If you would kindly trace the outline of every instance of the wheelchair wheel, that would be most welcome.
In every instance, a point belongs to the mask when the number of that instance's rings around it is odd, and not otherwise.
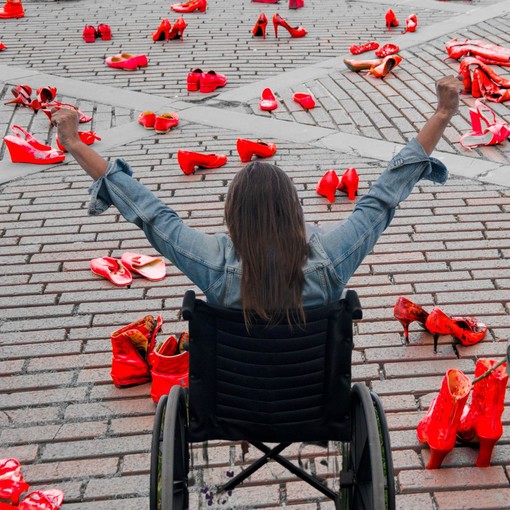
[[[344,445],[343,458],[344,472],[350,473],[352,483],[341,488],[341,504],[343,509],[358,510],[380,510],[386,508],[384,475],[378,424],[370,392],[364,384],[355,384],[351,390],[351,442]]]
[[[160,399],[156,411],[152,435],[150,473],[150,510],[158,510],[159,503],[161,496],[161,461],[162,457],[161,446],[163,438],[162,430],[164,426],[164,420],[168,396],[164,394]]]
[[[395,510],[396,506],[396,497],[394,472],[389,431],[386,419],[381,400],[377,394],[373,392],[370,392],[376,412],[380,438],[382,439],[383,458],[383,468],[385,476],[385,501],[387,510]]]

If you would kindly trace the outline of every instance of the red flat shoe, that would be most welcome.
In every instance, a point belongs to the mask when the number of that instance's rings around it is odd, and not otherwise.
[[[335,170],[327,170],[317,184],[316,191],[318,194],[326,197],[330,203],[334,203],[336,190],[340,181],[338,176]]]
[[[4,105],[13,104],[20,104],[26,106],[30,106],[31,100],[32,88],[27,85],[17,85],[11,89],[12,94],[14,95],[14,99],[11,100],[4,103]]]
[[[19,18],[24,17],[24,12],[21,0],[6,0],[4,7],[0,9],[0,19]]]
[[[384,58],[380,64],[370,68],[367,73],[372,75],[378,78],[383,78],[388,75],[390,71],[400,64],[403,58],[398,55],[391,55]]]
[[[315,107],[315,101],[312,95],[311,94],[301,93],[295,93],[293,96],[293,100],[298,103],[304,108],[307,109],[311,109]]]
[[[242,162],[249,162],[254,155],[263,158],[272,157],[270,156],[274,155],[277,149],[276,144],[272,143],[267,143],[259,140],[257,142],[246,139],[238,138],[236,145],[240,158]]]
[[[110,26],[106,24],[99,24],[98,27],[97,31],[103,41],[108,41],[112,39],[112,34]]]
[[[340,179],[337,189],[344,192],[348,194],[348,200],[354,200],[357,193],[359,182],[359,177],[355,168],[348,168],[344,173]]]
[[[207,7],[207,0],[192,0],[186,3],[174,4],[169,7],[174,11],[180,13],[189,13],[193,12],[197,10],[200,12],[205,12]]]
[[[388,43],[379,48],[375,51],[375,55],[380,58],[383,58],[390,55],[398,53],[400,49],[398,45],[392,43]]]
[[[274,110],[278,107],[278,103],[274,94],[270,88],[265,88],[261,95],[261,99],[259,102],[259,106],[261,110],[266,111],[270,111]]]
[[[82,35],[83,38],[86,43],[94,43],[98,34],[95,27],[90,25],[86,25],[83,30]]]
[[[151,281],[158,281],[163,280],[166,276],[166,268],[164,260],[160,257],[154,257],[141,254],[126,252],[121,255],[121,263],[130,271],[136,273]]]
[[[114,284],[122,287],[130,285],[132,282],[132,276],[128,269],[123,265],[121,261],[112,257],[104,256],[106,257],[97,258],[90,260],[90,267],[92,272],[109,280]]]
[[[27,495],[27,497],[22,501],[18,507],[18,510],[57,510],[61,507],[64,497],[64,493],[57,489],[48,489],[50,490],[35,491]]]
[[[13,126],[12,131],[16,134],[3,137],[9,152],[12,163],[22,163],[41,164],[45,165],[62,162],[65,158],[63,152],[52,147],[43,144],[29,134],[24,130],[18,126]],[[16,131],[20,131],[26,137],[23,137]]]
[[[409,16],[406,20],[406,28],[403,32],[404,34],[408,32],[415,32],[417,27],[418,22],[417,15],[413,13],[413,14]]]
[[[179,17],[175,22],[172,28],[168,34],[168,39],[171,40],[180,39],[182,42],[183,38],[184,30],[186,29],[187,25],[183,17]]]
[[[385,14],[386,26],[388,30],[392,28],[390,27],[395,27],[399,26],[399,22],[393,10],[389,9]]]
[[[179,116],[175,113],[166,113],[156,116],[154,128],[157,133],[166,133],[172,128],[178,125],[179,121]]]
[[[169,34],[171,29],[171,25],[168,19],[164,18],[161,22],[156,32],[153,33],[152,36],[153,41],[164,41],[169,39]]]
[[[59,102],[54,102],[45,104],[42,110],[47,116],[51,123],[51,109],[54,108],[59,111],[62,108],[66,108],[73,109],[77,111],[79,116],[79,122],[84,123],[88,122],[92,120],[92,116],[88,116],[79,111],[77,107],[73,105]]]
[[[207,73],[203,73],[200,82],[200,92],[205,93],[213,92],[219,87],[224,87],[227,82],[226,76],[215,72],[216,71],[208,71]]]
[[[145,112],[141,112],[138,118],[138,123],[145,127],[145,128],[150,130],[154,129],[155,124],[156,120],[156,115],[154,112],[148,111],[143,111]]]
[[[18,504],[21,494],[29,489],[29,484],[26,483],[21,472],[21,466],[18,460],[14,458],[8,458],[4,459],[0,459],[0,500],[9,500],[14,505]]]
[[[252,29],[252,35],[256,37],[261,36],[265,39],[266,37],[266,30],[268,22],[267,15],[266,17],[265,13],[261,13]]]
[[[195,167],[200,167],[210,169],[218,168],[226,164],[228,156],[219,154],[205,154],[196,152],[180,150],[179,148],[177,155],[178,163],[182,171],[187,175],[193,174],[195,171]]]
[[[275,37],[278,37],[278,27],[281,26],[287,30],[292,38],[300,38],[306,36],[307,32],[302,26],[291,27],[286,20],[281,17],[278,13],[275,13],[273,17],[273,24],[275,33]]]
[[[370,41],[362,45],[352,45],[350,48],[350,53],[355,55],[363,53],[369,51],[375,50],[379,48],[379,43],[378,43],[374,41]]]
[[[200,87],[201,80],[204,74],[202,70],[197,68],[188,73],[187,80],[187,90],[190,91],[198,91]]]
[[[136,70],[140,67],[146,67],[148,64],[148,60],[146,54],[138,55],[134,55],[127,53],[123,53],[110,57],[106,57],[105,63],[109,66],[113,68],[118,68],[126,70]]]
[[[101,139],[95,132],[91,131],[79,131],[78,134],[80,139],[83,143],[87,145],[91,145],[97,140],[101,140]],[[64,152],[67,152],[67,150],[59,141],[57,135],[56,139],[56,143],[59,149]]]

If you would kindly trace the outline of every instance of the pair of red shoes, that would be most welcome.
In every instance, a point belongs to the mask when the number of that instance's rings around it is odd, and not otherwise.
[[[146,129],[150,130],[154,129],[158,133],[164,133],[168,132],[171,128],[176,127],[179,123],[179,116],[175,113],[165,113],[158,115],[154,112],[150,111],[141,112],[138,118],[138,123],[145,127]]]
[[[112,354],[112,361],[111,376],[114,383],[119,388],[147,383],[152,379],[151,392],[152,399],[157,403],[162,395],[167,394],[174,385],[188,386],[189,370],[189,355],[187,348],[189,337],[187,333],[182,333],[178,341],[173,335],[169,337],[161,344],[156,346],[156,337],[162,326],[163,322],[161,315],[156,320],[151,314],[116,331],[111,334]]]
[[[450,317],[441,310],[436,307],[429,313],[425,311],[422,307],[416,304],[401,295],[397,300],[394,309],[394,316],[402,325],[404,329],[405,342],[409,342],[409,335],[408,328],[411,323],[416,321],[422,324],[428,331],[434,335],[434,352],[437,352],[438,335],[451,335],[458,340],[464,345],[472,345],[478,343],[484,338],[487,331],[487,326],[474,317]]]
[[[393,27],[399,27],[399,22],[393,10],[389,9],[385,15],[386,26],[389,31]],[[413,13],[406,20],[406,29],[401,33],[415,32],[418,24],[417,14]]]
[[[5,105],[12,104],[30,107],[36,111],[46,107],[56,97],[57,89],[50,86],[38,88],[36,91],[36,97],[32,100],[32,89],[29,85],[21,84],[12,88],[11,91],[15,98],[4,103]]]
[[[18,125],[13,125],[11,128],[12,135],[8,135],[3,138],[9,152],[12,163],[24,163],[48,165],[49,164],[59,163],[65,160],[65,156],[63,152],[51,146],[44,144],[38,140],[27,131]]]
[[[205,12],[207,8],[207,0],[192,0],[185,3],[180,3],[171,5],[170,7],[174,12],[183,13],[190,13],[196,11]]]
[[[109,67],[116,68],[133,71],[134,70],[138,70],[138,68],[148,66],[148,59],[145,54],[137,55],[126,53],[122,53],[106,58],[105,62]]]
[[[63,492],[57,489],[40,490],[31,492],[20,502],[21,494],[29,489],[29,484],[25,481],[21,472],[21,466],[19,461],[14,458],[0,459],[0,501],[7,501],[10,503],[0,502],[0,508],[3,510],[57,510],[62,504],[64,497]]]
[[[187,25],[187,24],[182,16],[175,21],[173,27],[167,18],[162,19],[157,31],[152,34],[153,41],[166,41],[170,40],[179,39],[183,40],[183,35]]]
[[[91,25],[86,25],[83,30],[82,35],[83,38],[86,43],[91,43],[95,42],[96,38],[100,38],[105,41],[108,41],[112,39],[112,34],[110,26],[106,24],[99,24],[97,29]]]
[[[122,254],[120,260],[113,257],[108,256],[92,259],[90,262],[91,271],[109,280],[115,285],[123,287],[130,285],[133,280],[132,273],[135,273],[151,281],[158,281],[163,280],[166,276],[166,268],[164,260],[160,257],[154,257],[141,254],[127,252]]]
[[[359,186],[359,177],[355,168],[348,168],[344,173],[340,179],[335,170],[328,170],[319,181],[316,188],[318,194],[326,197],[330,203],[334,202],[337,189],[347,193],[349,200],[354,200]]]
[[[204,72],[200,69],[196,68],[190,72],[187,77],[187,91],[196,91],[200,90],[200,92],[205,93],[213,92],[219,87],[223,87],[227,84],[227,80],[226,76],[212,71]]]
[[[291,27],[285,19],[281,17],[278,13],[275,13],[272,19],[273,24],[275,33],[275,37],[278,37],[278,27],[281,26],[287,30],[292,38],[300,38],[306,36],[307,32],[302,26]],[[252,29],[252,35],[256,37],[262,36],[265,40],[268,21],[267,16],[262,12],[259,16]]]
[[[489,359],[478,359],[475,369],[475,379],[472,383],[461,370],[450,369],[445,376],[438,396],[433,399],[426,415],[417,425],[417,437],[420,442],[428,443],[430,448],[430,456],[426,469],[435,469],[440,467],[445,456],[454,448],[456,439],[466,443],[479,443],[479,451],[476,463],[476,467],[489,467],[494,446],[503,433],[502,419],[508,375],[506,371],[507,364],[504,360],[499,362]],[[471,405],[465,404],[472,389]]]
[[[369,51],[375,50],[375,55],[380,58],[383,58],[389,55],[395,54],[399,52],[400,50],[399,46],[393,43],[388,43],[380,47],[378,42],[371,41],[361,45],[351,45],[350,50],[351,54],[360,54]]]
[[[25,15],[21,0],[6,0],[4,7],[0,9],[0,19],[21,18]]]

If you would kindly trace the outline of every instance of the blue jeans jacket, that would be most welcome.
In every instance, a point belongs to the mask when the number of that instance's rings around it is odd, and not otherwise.
[[[132,171],[125,161],[118,159],[109,163],[107,173],[90,186],[91,201],[89,207],[90,214],[96,215],[106,210],[113,203],[125,219],[143,229],[149,241],[156,250],[167,258],[203,291],[209,303],[232,308],[241,308],[240,286],[242,267],[230,237],[224,233],[209,235],[186,225],[172,208],[165,204],[143,185],[132,177]],[[325,233],[313,233],[309,239],[308,259],[304,267],[305,280],[303,294],[303,306],[320,306],[339,300],[347,282],[391,222],[398,204],[407,198],[416,183],[423,178],[439,183],[447,182],[447,169],[441,162],[427,155],[418,141],[414,138],[394,157],[366,195],[361,198],[349,217]]]

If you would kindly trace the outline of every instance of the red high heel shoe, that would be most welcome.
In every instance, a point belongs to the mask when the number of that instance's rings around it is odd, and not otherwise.
[[[94,43],[98,34],[95,27],[90,25],[86,25],[83,30],[82,35],[83,38],[86,43]]]
[[[47,489],[49,490],[35,491],[27,495],[20,504],[16,510],[57,510],[61,507],[64,498],[64,494],[61,490],[55,489]]]
[[[258,18],[252,30],[252,35],[256,37],[261,35],[265,40],[266,36],[266,30],[268,22],[267,15],[266,17],[265,13],[261,13]]]
[[[394,307],[394,316],[402,325],[404,329],[404,336],[407,343],[409,342],[409,333],[408,328],[411,323],[415,321],[421,323],[424,327],[429,314],[420,306],[412,302],[408,299],[400,295]]]
[[[257,142],[246,139],[239,138],[236,143],[236,147],[242,162],[249,162],[254,155],[261,158],[265,158],[270,157],[275,154],[277,149],[276,144],[272,143],[268,143],[258,140]]]
[[[97,140],[101,141],[101,139],[95,132],[91,131],[79,131],[78,134],[80,139],[83,143],[87,145],[91,145]],[[67,150],[59,141],[57,135],[56,140],[57,147],[62,151],[67,153]]]
[[[425,323],[426,329],[434,335],[434,352],[436,352],[439,335],[449,334],[460,341],[464,346],[473,345],[481,341],[484,337],[487,331],[487,326],[474,317],[450,317],[438,308],[434,308],[429,314]]]
[[[4,7],[0,9],[0,19],[19,18],[24,17],[24,11],[21,0],[6,0]]]
[[[291,37],[296,38],[300,38],[306,36],[307,32],[302,26],[291,27],[286,20],[281,17],[278,13],[275,13],[272,19],[275,33],[275,37],[278,37],[278,27],[281,26],[286,29],[289,33]]]
[[[26,483],[22,475],[19,460],[12,458],[8,458],[6,459],[0,459],[0,500],[9,500],[14,505],[18,504],[21,494],[29,489],[29,484]]]
[[[371,41],[364,44],[357,46],[359,45],[352,45],[350,48],[350,53],[355,55],[363,53],[369,51],[375,50],[379,48],[379,43],[378,43],[374,41]]]
[[[188,73],[187,80],[187,90],[190,91],[198,91],[200,87],[200,83],[204,74],[202,70],[197,68]]]
[[[384,58],[384,57],[398,53],[400,50],[399,46],[393,43],[387,43],[375,51],[375,55],[379,58]]]
[[[381,59],[362,60],[350,59],[344,59],[343,61],[347,68],[355,72],[359,72],[363,70],[367,70],[377,66],[381,64],[383,60]]]
[[[187,26],[187,24],[182,16],[175,21],[175,22],[172,28],[168,34],[168,40],[172,40],[179,39],[183,40],[184,29],[185,30]]]
[[[112,34],[110,26],[106,24],[99,24],[98,27],[97,32],[99,36],[100,36],[102,40],[107,41],[112,39]]]
[[[216,71],[208,71],[207,73],[203,73],[200,79],[200,92],[205,93],[213,92],[219,87],[224,87],[227,82],[226,76],[215,72]]]
[[[390,27],[395,27],[399,26],[399,22],[393,10],[389,9],[385,14],[386,26],[388,30],[392,28]]]
[[[261,100],[259,102],[259,108],[264,111],[270,111],[274,110],[278,107],[278,103],[274,94],[270,88],[265,88],[262,92],[261,96]]]
[[[13,104],[20,104],[26,106],[30,106],[31,100],[32,88],[27,85],[17,85],[11,89],[12,94],[14,95],[14,99],[11,100],[4,103],[4,105]]]
[[[473,392],[470,406],[466,406],[464,413],[461,420],[457,435],[460,440],[466,442],[480,442],[480,447],[476,463],[476,467],[489,467],[494,445],[503,434],[502,419],[501,419],[504,409],[505,392],[508,379],[505,362],[485,377],[473,383]],[[480,359],[476,362],[475,373],[475,379],[485,374],[497,364],[496,360]]]
[[[207,0],[192,0],[186,3],[174,4],[169,7],[174,11],[181,13],[187,13],[194,12],[196,9],[200,12],[205,12],[207,7]]]
[[[318,194],[326,197],[330,203],[334,202],[336,190],[339,184],[340,180],[335,170],[327,170],[316,185],[316,191]]]
[[[145,128],[150,130],[154,129],[156,119],[156,115],[155,112],[147,111],[145,111],[140,113],[138,119],[138,123],[145,127]]]
[[[178,163],[182,171],[187,175],[193,174],[195,171],[195,167],[200,167],[210,169],[218,168],[226,164],[228,156],[219,154],[205,154],[196,152],[180,150],[179,148],[177,155]]]
[[[13,126],[12,130],[15,134],[14,136],[10,135],[5,136],[4,139],[10,155],[12,163],[50,164],[62,162],[65,158],[63,152],[52,147],[43,144],[29,134],[28,137],[24,134],[27,132],[18,126]],[[20,133],[15,131],[19,131],[26,137],[22,137]]]
[[[359,177],[355,168],[348,168],[341,177],[337,186],[337,189],[344,192],[348,194],[348,200],[355,200],[359,184]]]
[[[428,443],[430,448],[430,458],[426,469],[439,469],[444,458],[455,446],[456,436],[463,410],[472,387],[470,379],[462,372],[454,369],[449,369],[444,377],[439,394],[432,402],[425,417],[420,421],[417,427],[417,436],[419,441]]]
[[[189,379],[189,352],[178,353],[178,340],[172,335],[162,344],[157,347],[151,355],[151,368],[150,372],[152,377],[151,394],[153,401],[157,403],[162,395],[167,395],[172,387],[176,384],[187,388]]]
[[[417,15],[413,13],[413,14],[409,16],[406,20],[406,27],[404,31],[402,33],[404,34],[408,32],[415,32],[417,27],[418,22]]]
[[[168,40],[169,38],[169,34],[171,29],[171,25],[168,19],[164,18],[161,22],[156,32],[153,33],[152,36],[153,41],[161,41]]]
[[[28,106],[32,107],[36,111],[37,111],[45,107],[47,103],[51,102],[56,97],[57,89],[54,87],[48,86],[37,89],[36,94],[36,98],[30,102]]]
[[[47,116],[51,123],[52,112],[51,114],[51,109],[54,108],[59,111],[62,108],[66,108],[73,109],[77,111],[79,116],[79,122],[84,123],[88,122],[92,120],[92,116],[88,116],[81,112],[76,106],[55,101],[55,102],[45,104],[42,110]]]
[[[156,116],[154,127],[156,133],[166,133],[172,128],[178,125],[179,121],[179,116],[175,113],[165,113]]]
[[[384,58],[382,62],[378,65],[372,67],[368,69],[367,74],[371,74],[378,78],[383,78],[388,75],[390,71],[392,71],[395,67],[399,65],[403,58],[398,55],[392,55]]]

